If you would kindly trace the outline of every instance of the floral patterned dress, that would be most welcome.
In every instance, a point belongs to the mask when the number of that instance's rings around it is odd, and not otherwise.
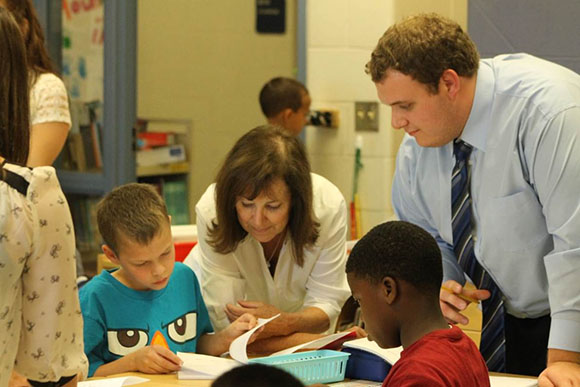
[[[43,382],[53,381],[82,372],[86,375],[87,361],[83,351],[82,320],[76,283],[74,230],[69,208],[56,176],[54,167],[39,167],[32,169],[4,163],[0,170],[0,386],[7,385],[13,367],[27,378]]]

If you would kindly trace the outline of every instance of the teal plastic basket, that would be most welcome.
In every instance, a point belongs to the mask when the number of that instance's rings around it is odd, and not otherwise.
[[[251,359],[249,363],[259,363],[274,366],[283,369],[296,377],[306,384],[338,382],[344,380],[347,361],[350,354],[331,350],[317,350],[315,351],[308,351],[290,354]]]

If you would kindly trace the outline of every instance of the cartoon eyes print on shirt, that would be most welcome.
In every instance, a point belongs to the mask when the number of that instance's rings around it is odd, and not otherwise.
[[[146,346],[148,342],[148,334],[146,330],[132,329],[122,329],[118,330],[108,331],[107,334],[109,350],[112,354],[124,356]]]
[[[193,339],[196,337],[196,328],[197,316],[195,312],[190,312],[183,315],[171,322],[167,326],[167,332],[170,338],[175,342],[181,344]]]

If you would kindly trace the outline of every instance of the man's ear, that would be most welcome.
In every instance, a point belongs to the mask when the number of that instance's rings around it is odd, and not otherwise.
[[[385,299],[389,305],[393,303],[396,299],[398,294],[398,289],[396,280],[392,277],[388,276],[384,277],[381,283],[382,289],[383,290]]]
[[[461,80],[459,76],[455,71],[451,69],[443,70],[440,80],[440,85],[446,93],[448,95],[453,99],[457,96],[461,87]]]
[[[102,250],[103,252],[109,260],[115,264],[120,265],[119,259],[115,253],[108,245],[104,244],[103,246],[102,244]]]

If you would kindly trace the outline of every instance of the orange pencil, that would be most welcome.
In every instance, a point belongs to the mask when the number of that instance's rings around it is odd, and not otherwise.
[[[451,290],[451,289],[444,286],[441,286],[441,289],[455,295],[460,298],[471,303],[477,303],[480,301],[462,294],[457,294]]]

